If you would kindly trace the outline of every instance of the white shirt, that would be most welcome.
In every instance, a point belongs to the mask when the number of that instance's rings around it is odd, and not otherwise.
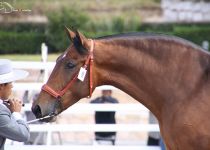
[[[23,119],[20,113],[18,112],[13,112],[12,115],[16,120],[23,120]],[[7,107],[3,104],[3,100],[1,99],[0,99],[0,105],[4,105],[2,106]]]

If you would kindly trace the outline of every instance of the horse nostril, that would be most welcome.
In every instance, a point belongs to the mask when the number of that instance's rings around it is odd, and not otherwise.
[[[32,111],[36,117],[37,118],[41,118],[42,116],[41,109],[39,105],[36,105],[32,110]]]

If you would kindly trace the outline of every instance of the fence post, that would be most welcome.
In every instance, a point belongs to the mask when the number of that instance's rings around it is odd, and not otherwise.
[[[209,42],[207,41],[203,41],[202,44],[203,49],[207,51],[209,51]]]
[[[45,84],[48,78],[48,71],[47,64],[48,52],[48,48],[45,43],[42,43],[41,46],[41,50],[42,62],[43,62],[45,67],[44,72],[44,76],[43,81]]]

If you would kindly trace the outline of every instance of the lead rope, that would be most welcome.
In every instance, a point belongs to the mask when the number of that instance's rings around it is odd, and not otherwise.
[[[56,116],[56,114],[50,114],[44,117],[32,120],[28,121],[27,120],[27,124],[30,124],[35,122],[44,120],[52,117]]]
[[[55,111],[57,107],[57,105],[58,107],[59,105],[62,110],[63,108],[62,104],[60,100],[56,100],[56,102],[54,106],[54,108],[52,112],[51,114],[50,112],[50,114],[46,116],[41,118],[35,119],[28,121],[27,120],[27,124],[33,123],[38,121],[42,121],[46,119],[52,118],[53,117],[58,115],[55,113]],[[59,99],[62,97],[57,98]]]

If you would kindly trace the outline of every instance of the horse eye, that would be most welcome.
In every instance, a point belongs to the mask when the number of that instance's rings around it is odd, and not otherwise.
[[[71,69],[75,67],[76,65],[74,63],[70,62],[69,61],[66,65],[67,70],[68,69]]]

